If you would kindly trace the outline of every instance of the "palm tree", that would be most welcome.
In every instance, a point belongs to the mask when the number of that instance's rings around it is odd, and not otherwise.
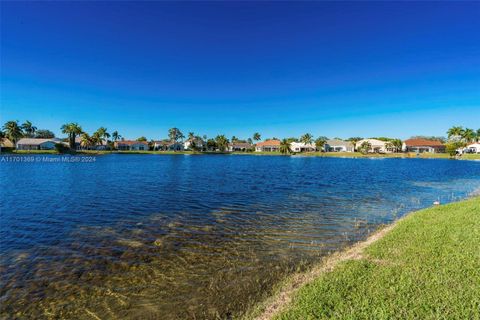
[[[304,134],[304,135],[300,137],[300,141],[304,143],[306,145],[312,144],[313,140],[313,136],[311,134],[308,133]]]
[[[103,145],[104,140],[108,145],[108,139],[110,138],[110,134],[107,132],[107,128],[103,127],[100,127],[94,134],[97,146],[98,145]]]
[[[256,132],[255,134],[254,132],[253,139],[253,140],[258,141],[262,140],[261,139],[261,137],[260,133]]]
[[[121,139],[122,136],[117,132],[119,131],[114,131],[112,134],[112,138],[115,142]]]
[[[290,154],[292,151],[290,147],[290,141],[289,143],[288,139],[283,139],[280,143],[280,152],[285,155],[288,154]]]
[[[37,127],[33,126],[31,122],[27,120],[25,123],[23,123],[21,127],[24,131],[25,132],[25,136],[30,137],[34,137],[35,133],[37,129]]]
[[[80,145],[84,148],[88,149],[95,144],[95,142],[93,138],[88,135],[88,133],[83,133],[81,136],[81,140]]]
[[[224,152],[228,146],[229,140],[224,136],[226,135],[217,135],[216,139],[215,137],[215,142],[217,147],[220,151]]]
[[[320,151],[322,151],[323,148],[326,143],[326,139],[324,137],[320,137],[315,140],[315,142],[316,148]]]
[[[237,142],[239,140],[236,136],[232,136],[231,141],[233,143]]]
[[[479,143],[480,141],[480,129],[477,129],[476,134],[476,138]]]
[[[448,129],[447,134],[449,139],[453,138],[455,139],[462,138],[464,131],[463,127],[459,126],[453,126],[452,128]]]
[[[467,129],[463,130],[462,138],[468,143],[470,142],[474,142],[476,138],[476,134],[474,130],[469,128],[465,128]]]
[[[66,123],[68,124],[64,124],[61,128],[63,134],[68,134],[69,140],[69,145],[71,149],[75,149],[75,140],[76,136],[78,136],[83,133],[82,127],[77,124],[79,123]]]
[[[371,145],[368,141],[364,141],[360,146],[358,149],[358,151],[359,151],[363,154],[367,154],[370,150],[371,149]]]
[[[188,140],[192,141],[193,139],[194,141],[195,137],[194,132],[189,132],[188,135]]]
[[[4,134],[6,138],[8,138],[14,145],[23,135],[22,128],[18,125],[18,121],[9,121],[4,124],[3,129]]]

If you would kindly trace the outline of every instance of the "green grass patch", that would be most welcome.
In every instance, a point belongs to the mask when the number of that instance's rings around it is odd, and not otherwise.
[[[393,230],[367,248],[359,260],[349,260],[338,265],[333,271],[323,274],[312,282],[302,287],[295,295],[291,304],[275,319],[480,319],[480,197],[465,201],[418,211],[399,221]]]

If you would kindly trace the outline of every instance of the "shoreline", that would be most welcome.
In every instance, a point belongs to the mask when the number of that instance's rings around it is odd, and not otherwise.
[[[349,261],[355,261],[367,258],[366,250],[378,241],[382,239],[394,230],[406,220],[413,219],[418,215],[426,211],[438,209],[451,205],[460,205],[475,199],[480,199],[480,189],[477,189],[468,195],[465,199],[438,206],[433,206],[410,212],[391,223],[386,225],[380,225],[379,228],[365,239],[323,258],[312,266],[309,270],[299,273],[294,273],[282,281],[273,289],[272,294],[252,307],[242,318],[246,319],[265,320],[276,319],[287,311],[292,308],[295,298],[301,289],[322,277],[332,272],[338,267]]]
[[[73,155],[85,156],[86,155],[95,156],[115,154],[122,155],[191,155],[195,156],[212,155],[254,156],[273,156],[296,157],[342,158],[361,159],[437,159],[460,160],[480,160],[480,154],[466,154],[461,157],[457,158],[444,153],[425,153],[418,155],[411,153],[374,154],[363,154],[356,152],[324,152],[302,153],[285,155],[278,152],[205,152],[183,151],[94,151],[80,151],[69,153],[59,153],[54,150],[21,150],[19,151],[13,151],[1,152],[0,155],[11,156],[53,155],[60,155],[64,156]]]

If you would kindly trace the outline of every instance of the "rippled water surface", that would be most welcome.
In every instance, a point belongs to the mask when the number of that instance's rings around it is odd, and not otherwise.
[[[1,259],[0,264],[1,282],[0,301],[2,318],[154,319],[207,319],[236,317],[267,294],[273,285],[290,273],[306,267],[328,253],[364,238],[380,224],[390,222],[412,210],[430,206],[436,199],[444,203],[464,198],[480,188],[480,162],[414,159],[360,159],[248,156],[209,156],[108,155],[97,157],[94,163],[45,162],[51,155],[33,162],[0,162]]]

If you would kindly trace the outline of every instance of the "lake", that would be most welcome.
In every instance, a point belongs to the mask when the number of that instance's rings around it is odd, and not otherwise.
[[[0,312],[1,318],[71,318],[132,319],[222,319],[239,316],[249,307],[268,295],[273,286],[293,272],[304,270],[327,254],[365,238],[381,224],[389,223],[411,211],[430,206],[435,200],[445,203],[464,198],[480,189],[480,162],[468,161],[412,159],[357,159],[337,158],[212,155],[112,155],[92,157],[31,156],[20,161],[17,157],[0,157],[1,271]]]

